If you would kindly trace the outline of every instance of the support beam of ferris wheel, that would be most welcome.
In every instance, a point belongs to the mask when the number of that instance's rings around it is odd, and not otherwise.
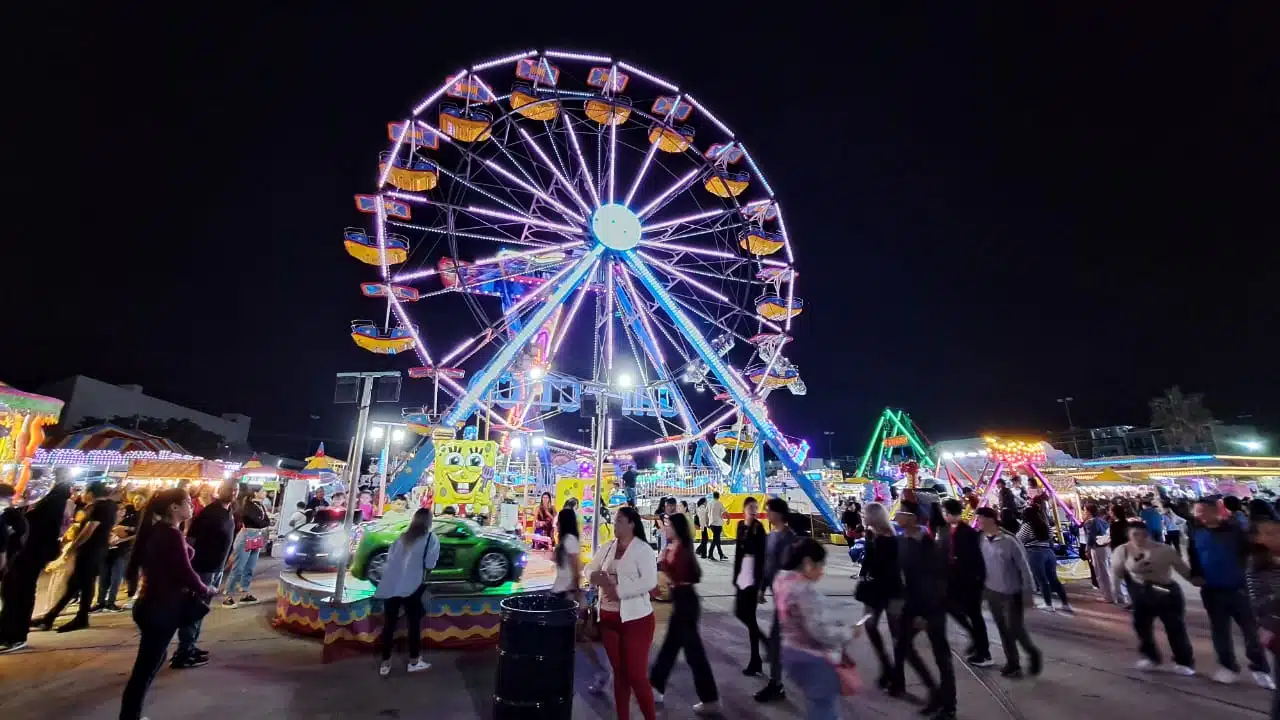
[[[532,136],[522,127],[517,127],[518,132],[539,158],[550,170],[583,211],[589,214],[592,210],[582,198],[572,183],[559,168],[557,163],[553,163]]]
[[[601,205],[600,196],[592,179],[593,172],[582,152],[573,123],[572,117],[566,112],[563,116],[565,126],[573,152],[580,162],[582,174],[594,203],[597,208]]]

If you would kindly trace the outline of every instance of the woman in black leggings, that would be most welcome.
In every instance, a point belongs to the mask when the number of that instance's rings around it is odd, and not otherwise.
[[[894,664],[879,629],[881,617],[888,614],[888,625],[892,639],[897,622],[896,616],[901,607],[903,591],[898,560],[898,543],[884,506],[873,502],[865,507],[865,550],[859,574],[860,581],[855,592],[855,598],[862,602],[869,617],[864,626],[880,664],[879,687],[886,690],[890,688]]]
[[[384,621],[380,644],[382,659],[379,669],[379,676],[386,677],[391,673],[391,658],[399,615],[403,608],[408,621],[408,643],[409,659],[407,671],[411,673],[429,669],[431,665],[420,659],[421,632],[427,576],[437,563],[440,550],[439,540],[431,533],[432,516],[430,510],[424,508],[417,510],[408,528],[389,548],[375,597],[384,601]]]

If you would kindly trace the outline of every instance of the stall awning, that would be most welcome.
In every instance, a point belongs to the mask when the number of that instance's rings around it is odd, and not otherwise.
[[[132,452],[166,453],[190,457],[191,453],[179,444],[165,438],[140,431],[127,429],[108,424],[104,424],[71,433],[49,449],[54,450],[64,449],[88,452],[97,450],[104,451],[114,451],[124,454]]]
[[[196,481],[220,481],[224,479],[227,468],[220,462],[204,460],[143,459],[131,461],[125,477],[126,481],[180,480]]]
[[[1141,479],[1135,478],[1121,474],[1108,467],[1094,477],[1086,479],[1077,478],[1077,483],[1084,485],[1136,485],[1151,484]]]

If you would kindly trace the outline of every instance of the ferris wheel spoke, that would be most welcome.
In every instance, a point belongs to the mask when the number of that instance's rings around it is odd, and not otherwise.
[[[493,161],[483,160],[484,166],[499,176],[504,177],[556,209],[566,221],[582,223],[586,222],[585,217],[571,210],[545,192],[529,184]]]
[[[703,171],[699,168],[694,168],[677,180],[656,198],[642,208],[637,214],[642,222],[663,206],[667,201],[693,184]]]
[[[514,214],[474,205],[469,205],[459,210],[480,217],[487,217],[506,221],[516,224],[526,224],[544,228],[568,236],[581,236],[584,232],[579,228],[561,224],[541,219],[525,213],[518,213]]]
[[[540,246],[536,249],[532,250],[507,253],[475,261],[468,261],[467,268],[472,269],[524,258],[534,257],[556,251],[570,249],[584,245],[584,241],[572,241],[550,246]],[[441,274],[443,271],[438,268],[428,268],[422,270],[399,274],[392,278],[393,282],[401,282],[429,277]],[[502,242],[508,242],[508,239],[492,238]],[[564,261],[549,264],[559,264]]]
[[[617,124],[610,124],[610,131],[609,168],[608,181],[608,200],[611,205],[615,202],[616,178],[617,138]]]
[[[517,130],[525,142],[551,171],[582,210],[589,214],[591,209],[579,194],[557,163],[553,163],[529,132],[520,126]],[[558,154],[554,141],[552,141],[552,149]]]
[[[418,118],[416,123],[453,148],[470,161],[483,165],[486,161],[470,149],[462,144],[455,141],[436,127]],[[436,168],[437,172],[465,184],[470,188],[506,206],[516,208],[512,204],[499,198],[468,183],[457,175],[445,170],[437,164]],[[509,187],[503,186],[512,202],[518,201],[516,197]],[[500,147],[502,146],[491,138],[489,139]]]
[[[549,358],[554,357],[567,334],[572,323],[578,314],[584,299],[590,289],[590,282],[581,285],[570,308],[561,325],[560,331],[557,335],[550,349]],[[588,278],[592,277],[599,260],[597,259],[587,274]]]
[[[593,171],[582,152],[576,132],[573,127],[573,120],[571,114],[563,113],[563,118],[566,131],[571,147],[581,166],[582,175],[586,183],[592,199],[597,207],[601,205],[600,196],[592,179]]]
[[[732,304],[731,299],[727,296],[711,287],[691,277],[686,273],[641,251],[637,254],[646,260],[649,264],[662,270],[670,276],[683,281],[688,285],[697,289],[725,303]]]

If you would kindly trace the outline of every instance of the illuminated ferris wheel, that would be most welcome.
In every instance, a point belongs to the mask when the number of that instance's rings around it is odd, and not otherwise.
[[[673,448],[684,463],[733,475],[746,465],[738,460],[768,445],[798,477],[807,445],[784,435],[769,418],[767,399],[772,391],[806,392],[799,371],[783,352],[794,320],[804,307],[796,292],[793,246],[775,192],[741,140],[685,88],[613,57],[594,54],[532,50],[460,68],[388,130],[389,148],[380,155],[375,193],[356,196],[357,209],[372,216],[371,228],[347,228],[344,241],[352,256],[378,268],[380,280],[362,285],[365,295],[387,299],[386,320],[353,322],[351,335],[360,346],[377,353],[414,352],[421,363],[409,375],[433,379],[437,401],[422,412],[429,427],[453,429],[478,414],[494,428],[517,437],[533,430],[552,447],[590,451],[561,415],[577,415],[591,395],[618,395],[621,409],[601,430],[613,455]]]

